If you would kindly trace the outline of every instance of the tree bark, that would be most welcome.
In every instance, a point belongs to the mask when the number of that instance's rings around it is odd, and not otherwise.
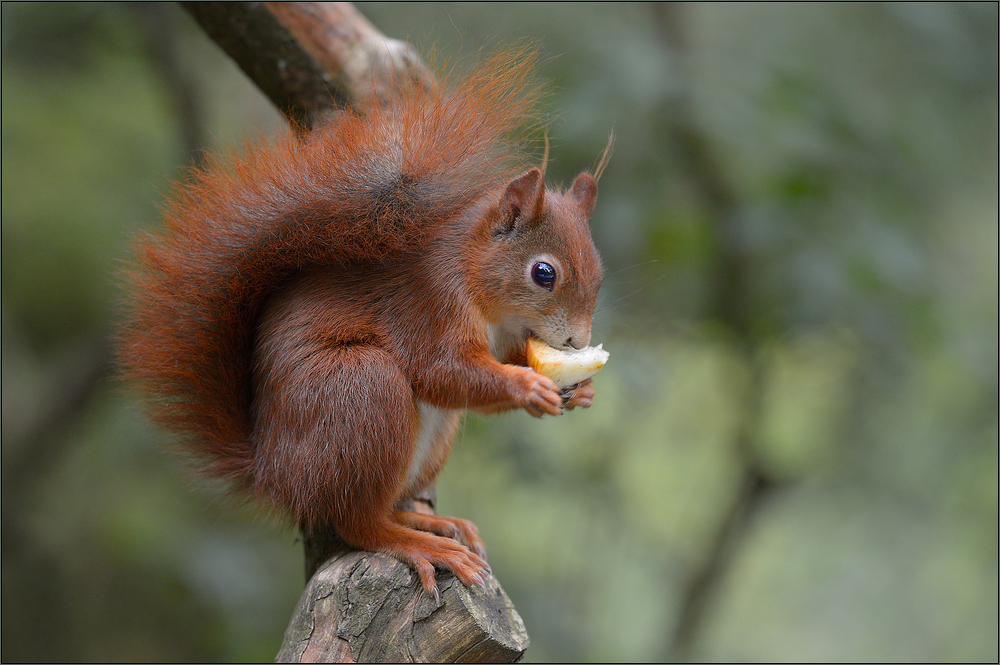
[[[414,50],[404,42],[386,37],[367,21],[349,2],[292,2],[181,2],[184,7],[207,33],[236,63],[293,124],[308,130],[324,116],[349,103],[357,103],[370,93],[382,101],[388,101],[390,89],[406,83],[433,84],[434,78]]]
[[[528,637],[521,618],[495,578],[489,576],[484,587],[466,587],[451,574],[438,574],[440,605],[425,592],[416,574],[406,565],[386,555],[363,552],[344,547],[325,561],[306,586],[286,632],[283,644],[276,658],[276,662],[518,662],[528,648]]]

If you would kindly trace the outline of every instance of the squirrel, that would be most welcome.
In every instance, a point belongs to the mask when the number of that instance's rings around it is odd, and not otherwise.
[[[293,518],[303,530],[331,526],[353,548],[387,553],[412,566],[427,593],[439,598],[434,566],[451,570],[465,585],[484,584],[488,570],[484,545],[471,521],[397,509],[397,505],[430,485],[446,461],[464,409],[493,413],[520,408],[537,417],[592,404],[595,392],[588,380],[563,395],[551,380],[525,366],[525,341],[530,335],[561,349],[586,347],[603,272],[588,224],[597,196],[597,177],[583,171],[566,191],[545,188],[544,166],[531,168],[511,138],[531,118],[540,89],[527,83],[532,66],[531,54],[506,52],[490,58],[450,91],[443,85],[412,86],[390,104],[374,100],[360,110],[346,110],[306,135],[294,131],[224,158],[211,155],[176,190],[164,209],[165,230],[141,238],[127,272],[132,294],[118,346],[123,371],[149,393],[152,419],[181,435],[209,474],[230,481]]]

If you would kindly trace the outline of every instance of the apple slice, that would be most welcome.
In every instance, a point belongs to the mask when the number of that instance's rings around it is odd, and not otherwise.
[[[567,351],[557,349],[536,338],[528,337],[526,354],[529,365],[536,371],[551,379],[561,388],[568,388],[599,373],[609,358],[609,353],[603,350],[602,345]]]

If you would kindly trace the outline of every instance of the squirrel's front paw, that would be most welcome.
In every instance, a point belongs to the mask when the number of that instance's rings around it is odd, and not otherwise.
[[[561,415],[562,399],[558,387],[552,380],[529,368],[515,367],[516,380],[520,388],[520,394],[517,401],[521,407],[534,417],[540,417],[546,413],[556,416]]]
[[[561,393],[564,399],[563,406],[564,410],[573,410],[575,407],[588,408],[592,406],[595,395],[595,391],[591,383],[591,379],[586,379],[578,384],[565,389]]]

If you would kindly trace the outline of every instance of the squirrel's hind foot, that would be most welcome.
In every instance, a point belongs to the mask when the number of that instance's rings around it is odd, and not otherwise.
[[[340,534],[352,544],[362,549],[385,552],[408,564],[416,571],[426,592],[437,599],[439,594],[435,577],[435,566],[449,570],[466,586],[478,585],[484,587],[491,572],[489,567],[483,558],[455,539],[412,528],[405,524],[415,515],[419,516],[418,522],[428,525],[432,522],[441,529],[446,522],[456,530],[461,528],[454,522],[468,522],[451,518],[443,518],[396,510],[393,517],[398,519],[403,512],[407,518],[400,523],[388,520],[363,534]],[[482,545],[472,527],[473,541]],[[421,518],[433,518],[427,522]],[[468,532],[462,537],[470,537]]]
[[[481,558],[485,562],[487,558],[485,546],[478,534],[478,530],[472,522],[464,519],[407,511],[397,511],[394,517],[397,522],[411,528],[432,533],[458,541]]]

